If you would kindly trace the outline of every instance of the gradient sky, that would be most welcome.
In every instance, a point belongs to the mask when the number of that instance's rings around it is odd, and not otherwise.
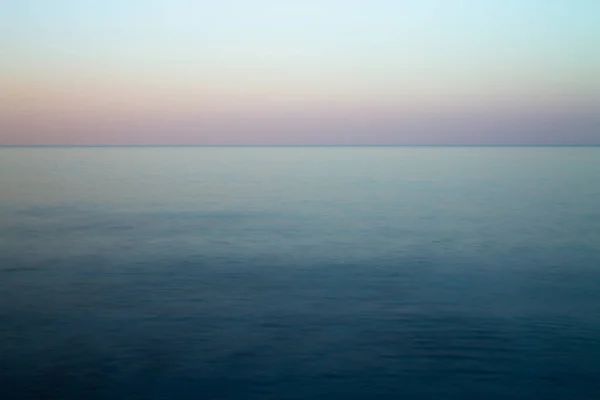
[[[151,145],[328,144],[600,144],[600,0],[124,0],[0,0],[0,145],[108,145],[131,144]]]

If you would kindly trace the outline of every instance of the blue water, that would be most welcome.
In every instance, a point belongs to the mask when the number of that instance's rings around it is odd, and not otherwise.
[[[4,399],[250,399],[599,399],[600,391],[600,148],[383,148],[0,148],[0,397]]]

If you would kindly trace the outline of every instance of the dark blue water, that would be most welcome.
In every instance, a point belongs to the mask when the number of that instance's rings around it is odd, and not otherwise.
[[[600,399],[600,148],[0,148],[0,398],[6,399],[493,399]]]

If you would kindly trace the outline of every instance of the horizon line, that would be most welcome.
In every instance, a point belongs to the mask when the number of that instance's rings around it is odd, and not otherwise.
[[[0,148],[184,148],[188,147],[193,148],[229,148],[227,147],[236,148],[279,148],[283,147],[287,148],[294,147],[439,147],[537,147],[600,147],[600,144],[437,144],[415,144],[411,145],[395,144],[318,144],[294,145],[270,145],[266,144],[254,145],[183,145],[171,144],[157,145],[151,144],[147,145],[141,144],[100,144],[96,145],[90,144],[75,144],[71,145],[67,144],[56,145],[46,144],[42,144],[4,145],[0,144]]]

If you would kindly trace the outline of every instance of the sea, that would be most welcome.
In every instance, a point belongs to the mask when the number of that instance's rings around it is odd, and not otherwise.
[[[207,400],[497,399],[600,400],[600,147],[0,147],[0,398],[4,400],[194,399]]]

